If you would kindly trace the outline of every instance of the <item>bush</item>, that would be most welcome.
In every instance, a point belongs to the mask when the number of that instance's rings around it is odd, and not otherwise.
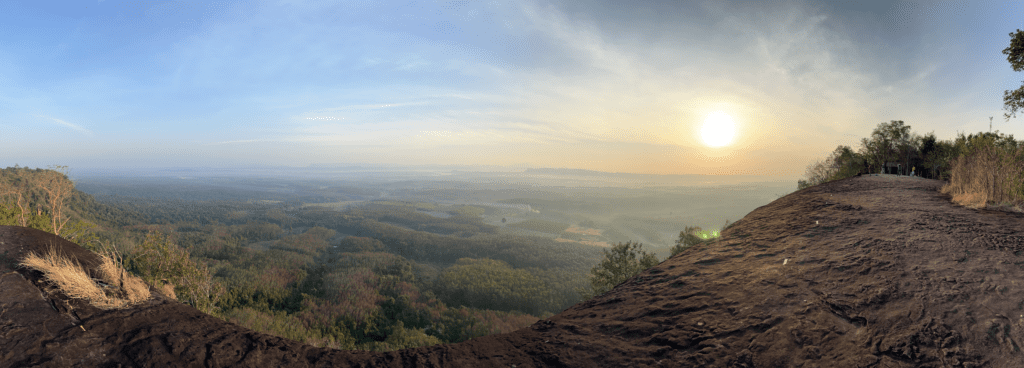
[[[157,232],[150,232],[142,243],[131,249],[125,260],[129,270],[138,275],[150,285],[162,285],[166,282],[172,284],[178,299],[206,313],[213,313],[217,298],[224,292],[219,284],[214,283],[207,267],[192,260],[187,251],[172,243],[168,237]]]
[[[689,226],[679,233],[679,238],[671,249],[671,256],[678,254],[689,248],[707,241],[718,236],[717,232],[707,232],[696,226]]]
[[[862,172],[866,169],[866,162],[863,155],[852,151],[851,147],[840,145],[826,159],[814,163],[808,166],[805,175],[806,180],[799,180],[797,190],[831,181],[838,180],[854,176]]]
[[[600,264],[592,269],[591,290],[580,291],[585,298],[589,298],[606,293],[616,286],[645,270],[659,264],[657,257],[642,250],[642,244],[631,242],[617,244],[609,250],[603,250],[604,258]]]

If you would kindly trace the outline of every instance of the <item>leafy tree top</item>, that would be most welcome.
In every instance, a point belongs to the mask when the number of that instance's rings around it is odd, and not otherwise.
[[[1007,59],[1014,71],[1024,71],[1024,31],[1017,29],[1016,32],[1010,33],[1010,45],[1001,52],[1007,56]],[[1019,110],[1024,110],[1024,84],[1021,88],[1012,91],[1008,90],[1004,91],[1004,110],[1008,111],[1003,116],[1008,120],[1015,116]]]

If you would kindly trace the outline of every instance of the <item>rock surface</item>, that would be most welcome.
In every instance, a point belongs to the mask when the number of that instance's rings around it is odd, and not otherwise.
[[[954,205],[937,191],[942,182],[908,177],[863,176],[825,184],[794,193],[755,210],[726,230],[720,240],[690,249],[633,278],[609,292],[521,330],[458,343],[383,353],[340,351],[313,347],[238,327],[161,296],[126,310],[102,311],[67,298],[41,281],[39,273],[15,267],[26,252],[56,247],[90,267],[97,258],[74,244],[38,230],[0,226],[0,366],[105,367],[331,367],[701,367],[1024,367],[1024,214],[970,209]]]

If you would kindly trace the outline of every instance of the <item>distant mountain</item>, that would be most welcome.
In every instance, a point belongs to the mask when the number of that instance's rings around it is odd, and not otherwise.
[[[527,174],[538,174],[561,175],[593,176],[601,176],[614,175],[619,173],[613,173],[590,170],[582,169],[554,168],[528,168],[523,172]]]

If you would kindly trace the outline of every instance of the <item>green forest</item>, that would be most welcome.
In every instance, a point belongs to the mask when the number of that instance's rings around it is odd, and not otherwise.
[[[243,194],[220,189],[200,196],[204,200],[185,200],[168,195],[183,188],[163,185],[149,197],[102,195],[99,200],[76,189],[63,167],[36,170],[17,166],[0,170],[0,225],[29,226],[60,235],[93,251],[119,254],[124,267],[161,291],[212,315],[252,329],[324,347],[381,351],[463,341],[471,338],[516,330],[609,289],[659,262],[655,254],[636,241],[607,245],[628,235],[588,219],[571,224],[566,214],[537,215],[537,210],[518,212],[496,207],[395,200],[366,200],[340,210],[330,204],[339,199],[336,195],[310,196],[278,200],[242,200]],[[660,237],[654,229],[674,226],[672,221],[620,215],[625,230]],[[672,255],[715,237],[718,233],[687,225],[671,250]],[[531,202],[539,208],[565,207],[571,203],[555,194],[548,204],[525,198],[505,202]],[[366,195],[367,191],[341,187],[343,195]],[[119,188],[130,195],[139,195],[138,190]]]
[[[33,227],[57,234],[94,251],[112,251],[120,255],[126,268],[157,288],[171,288],[176,298],[212,315],[260,331],[324,347],[381,351],[461,341],[480,336],[516,330],[560,311],[592,294],[592,271],[609,253],[604,247],[555,240],[553,236],[531,236],[520,230],[561,233],[569,225],[545,220],[520,221],[518,226],[496,226],[481,221],[485,208],[464,205],[442,206],[423,202],[373,201],[341,211],[324,207],[270,201],[208,200],[197,201],[111,196],[101,201],[76,189],[61,166],[49,170],[12,167],[0,171],[0,224]]]

